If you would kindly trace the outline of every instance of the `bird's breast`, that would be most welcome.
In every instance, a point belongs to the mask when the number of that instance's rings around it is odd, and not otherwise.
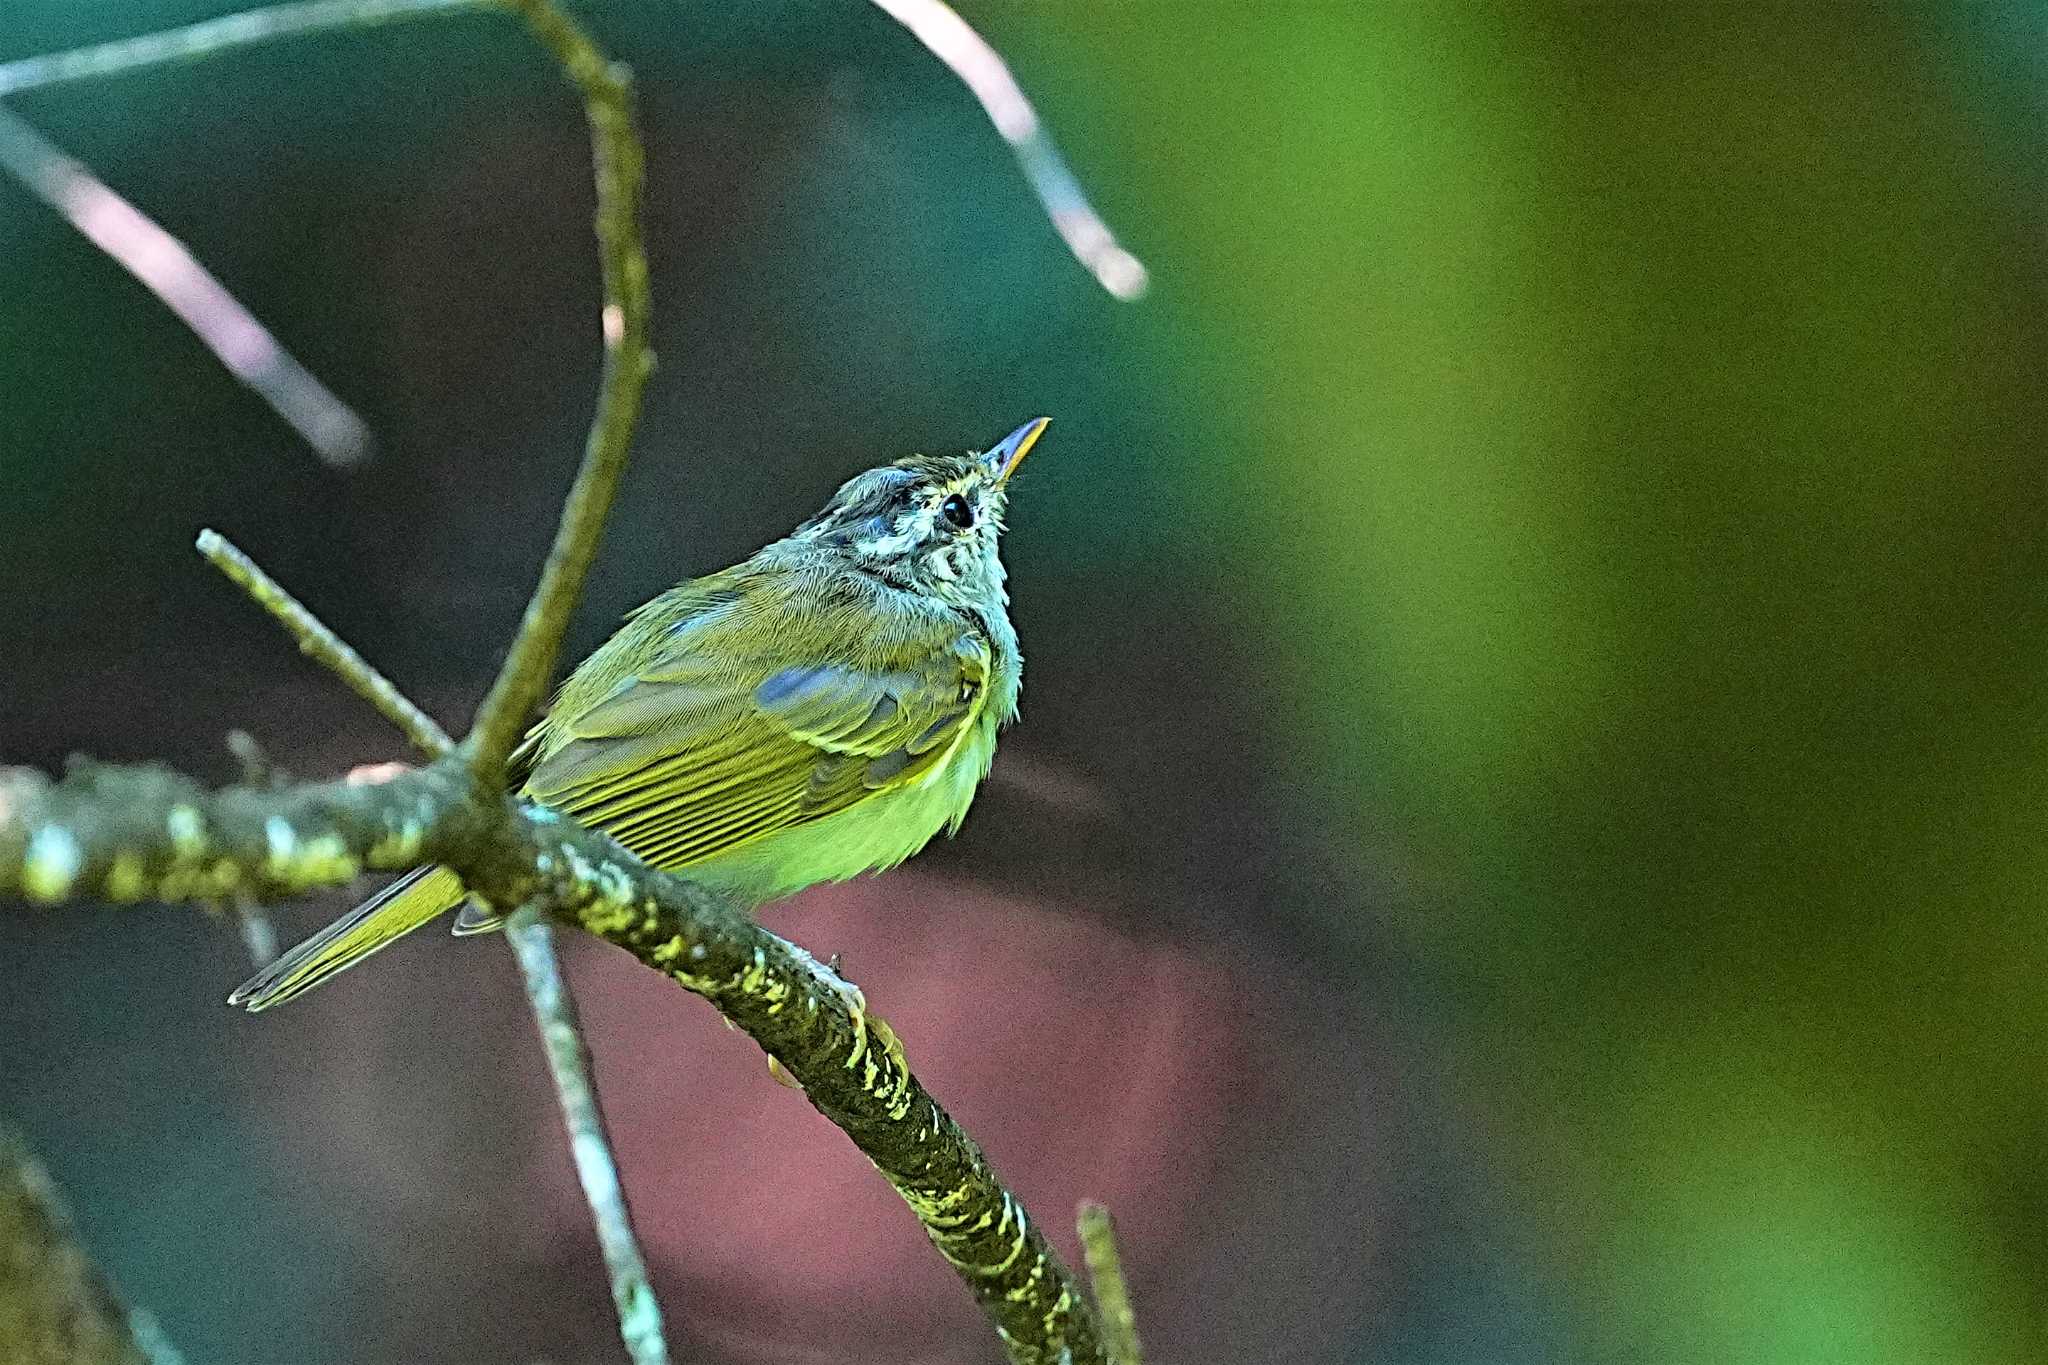
[[[919,781],[877,794],[835,814],[790,827],[679,870],[684,877],[706,883],[753,905],[765,904],[820,882],[838,881],[895,866],[920,851],[938,832],[959,826],[989,768],[995,747],[996,726],[986,713],[967,728],[951,754]]]

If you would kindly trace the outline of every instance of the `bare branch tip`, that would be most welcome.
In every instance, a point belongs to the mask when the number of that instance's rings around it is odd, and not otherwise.
[[[207,527],[195,538],[196,549],[285,629],[303,653],[335,674],[423,752],[436,758],[452,746],[452,741],[438,725],[373,666],[227,538]]]
[[[1104,1333],[1104,1344],[1110,1365],[1141,1365],[1142,1351],[1116,1240],[1113,1218],[1107,1206],[1097,1201],[1083,1200],[1077,1210],[1077,1229]]]

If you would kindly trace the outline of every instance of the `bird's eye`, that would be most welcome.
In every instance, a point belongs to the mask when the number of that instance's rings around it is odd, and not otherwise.
[[[960,494],[954,493],[946,498],[941,507],[941,512],[945,519],[955,527],[963,530],[972,526],[974,522],[974,514],[971,506],[966,498]]]

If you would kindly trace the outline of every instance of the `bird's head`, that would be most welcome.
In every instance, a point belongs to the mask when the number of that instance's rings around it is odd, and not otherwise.
[[[1006,602],[999,551],[1008,480],[1046,428],[1049,418],[1033,418],[987,451],[938,456],[912,455],[858,475],[844,483],[824,509],[796,530],[794,540],[847,556],[859,568],[900,588],[966,604],[985,604],[990,597]]]

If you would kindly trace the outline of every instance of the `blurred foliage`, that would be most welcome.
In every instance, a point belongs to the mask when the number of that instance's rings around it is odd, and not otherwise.
[[[1293,891],[1207,901],[1213,931],[1306,936],[1369,990],[1381,960],[1413,957],[1432,1078],[1498,1196],[1473,1240],[1510,1245],[1576,1360],[2010,1361],[2048,1353],[2043,870],[2048,293],[2043,252],[2048,9],[2039,4],[1892,8],[1273,6],[1223,22],[1166,2],[963,6],[1010,57],[1105,212],[1155,272],[1151,299],[1117,310],[1069,264],[969,102],[903,35],[856,4],[689,5],[607,5],[601,21],[643,75],[666,195],[654,199],[664,365],[648,443],[584,628],[588,644],[662,572],[709,569],[799,517],[858,452],[986,439],[1041,406],[1059,420],[1016,511],[1020,619],[1035,665],[1021,738],[1116,792],[1168,902],[1227,876],[1256,838],[1298,863]],[[219,667],[268,643],[186,563],[190,526],[228,514],[254,551],[396,672],[459,691],[486,671],[447,643],[503,637],[566,474],[592,370],[577,129],[517,36],[461,18],[20,101],[22,111],[163,218],[393,440],[383,462],[340,490],[119,275],[13,190],[0,190],[0,531],[10,547],[9,674],[0,731],[45,759],[67,742],[115,755],[214,734],[231,719]],[[0,25],[0,56],[216,13],[212,4],[16,2]],[[1405,1359],[1503,1353],[1488,1284]],[[80,689],[84,648],[145,663]]]
[[[1338,22],[1188,27],[1155,5],[1068,15],[1117,72],[1107,123],[1155,128],[1127,182],[1201,340],[1198,390],[1220,393],[1217,474],[1237,507],[1243,618],[1301,689],[1273,720],[1322,806],[1378,849],[1395,843],[1418,879],[1398,922],[1457,990],[1466,1088],[1575,1302],[1586,1355],[1638,1359],[2020,1360],[2043,1350],[2042,1144],[2044,739],[2044,335],[2042,220],[2044,10],[1568,10],[1475,15],[1404,5]]]

